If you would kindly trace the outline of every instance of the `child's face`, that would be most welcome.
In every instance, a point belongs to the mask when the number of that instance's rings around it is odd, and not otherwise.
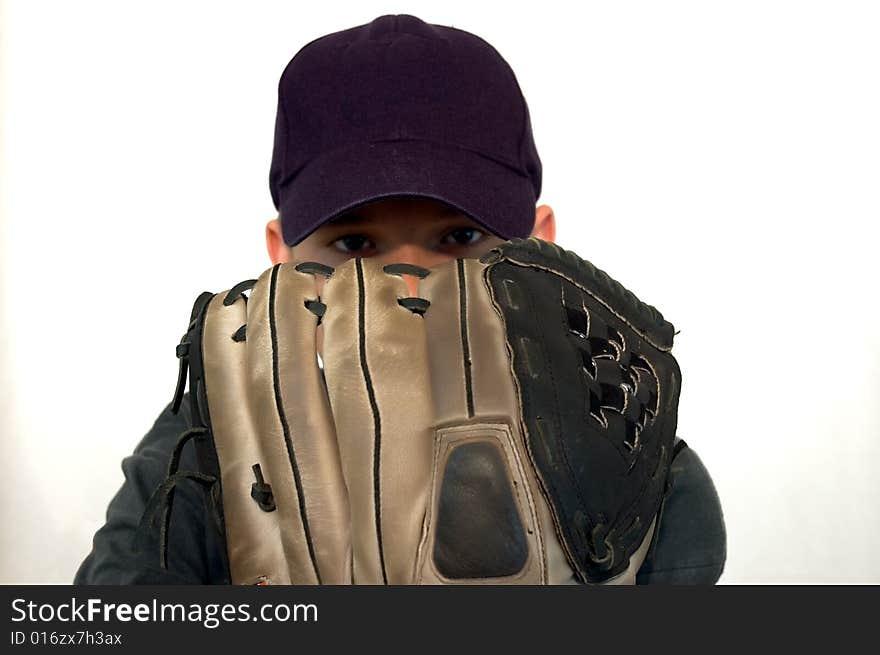
[[[492,234],[472,220],[441,202],[424,198],[392,198],[371,202],[320,227],[293,248],[284,244],[279,219],[273,219],[266,225],[266,244],[272,263],[314,261],[335,267],[354,257],[375,257],[382,263],[406,263],[428,268],[459,258],[478,257],[505,240]],[[548,241],[555,241],[555,219],[552,209],[545,204],[536,209],[536,219],[532,235]],[[409,275],[403,275],[411,296],[417,295],[418,279]],[[319,298],[325,282],[323,276],[315,276],[316,294]],[[322,352],[323,328],[319,325],[316,333],[318,353]]]
[[[364,205],[320,227],[292,249],[291,259],[298,262],[315,261],[334,267],[353,257],[377,257],[381,263],[405,262],[428,268],[462,257],[478,257],[504,240],[495,236],[465,215],[438,201],[414,197],[384,199]]]
[[[406,263],[428,268],[459,258],[476,258],[505,241],[466,216],[439,201],[418,197],[402,198],[396,197],[371,202],[321,226],[293,248],[283,242],[279,219],[273,219],[266,225],[266,244],[272,263],[314,261],[335,267],[354,257],[375,257],[382,263]],[[532,235],[547,241],[555,241],[555,216],[550,206],[542,205],[536,209],[536,217]],[[404,275],[412,294],[417,287],[417,279]],[[319,280],[319,292],[323,285]]]

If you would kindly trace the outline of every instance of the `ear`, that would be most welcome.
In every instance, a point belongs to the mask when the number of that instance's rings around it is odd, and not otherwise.
[[[266,226],[266,241],[267,251],[272,264],[285,263],[292,260],[292,249],[284,242],[279,214],[279,216],[269,221]]]
[[[556,237],[556,225],[554,212],[550,206],[546,205],[542,205],[536,208],[536,214],[535,223],[532,231],[531,236],[550,242],[554,242]]]

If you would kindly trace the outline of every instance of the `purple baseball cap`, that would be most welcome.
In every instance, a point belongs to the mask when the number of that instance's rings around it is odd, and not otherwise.
[[[418,196],[436,199],[451,205],[502,238],[528,237],[534,224],[536,201],[540,195],[542,167],[533,139],[527,105],[511,68],[494,48],[479,37],[456,28],[433,25],[409,15],[385,15],[367,24],[320,37],[303,47],[288,64],[280,79],[270,186],[273,202],[280,213],[284,242],[295,245],[328,220],[368,202],[392,196]]]

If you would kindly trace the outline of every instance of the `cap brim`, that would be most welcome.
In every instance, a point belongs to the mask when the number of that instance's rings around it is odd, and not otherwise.
[[[527,237],[534,225],[536,197],[530,178],[509,166],[472,151],[419,140],[395,140],[355,145],[327,153],[312,161],[281,188],[281,215],[284,240],[290,246],[296,245],[317,228],[338,215],[368,202],[392,196],[418,196],[436,199],[453,206],[501,238]]]

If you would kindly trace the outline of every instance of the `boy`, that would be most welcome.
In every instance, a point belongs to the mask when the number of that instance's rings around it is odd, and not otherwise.
[[[459,257],[476,257],[511,237],[534,236],[550,242],[555,239],[555,217],[549,205],[535,206],[541,190],[541,165],[533,139],[527,106],[511,69],[494,49],[478,37],[456,29],[427,24],[412,16],[382,16],[368,24],[329,35],[309,43],[293,58],[281,77],[270,187],[279,215],[266,225],[267,251],[272,262],[317,261],[334,267],[352,257],[376,257],[383,263],[407,263],[428,268]],[[169,540],[169,570],[160,570],[154,551],[136,552],[133,548],[134,535],[148,498],[164,478],[168,459],[178,435],[187,428],[187,406],[174,416],[167,407],[133,454],[122,462],[127,481],[108,507],[107,522],[95,536],[93,550],[76,573],[77,584],[228,583],[222,555],[225,546],[209,520],[200,489],[179,486]],[[692,450],[686,448],[673,465],[674,488],[666,503],[655,546],[639,572],[639,582],[715,583],[722,572],[725,556],[724,525],[711,479]],[[197,468],[192,450],[185,448],[181,468]]]

